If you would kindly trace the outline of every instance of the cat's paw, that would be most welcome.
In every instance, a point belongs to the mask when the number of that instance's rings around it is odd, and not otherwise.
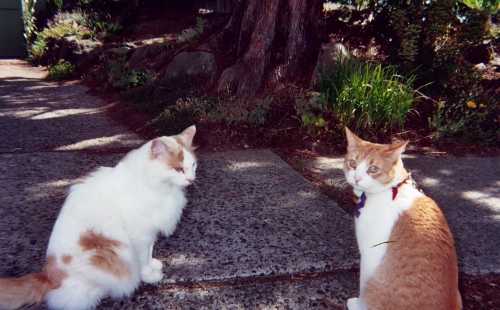
[[[163,277],[163,273],[159,270],[156,270],[149,266],[142,268],[141,273],[141,281],[145,283],[151,284],[159,282]]]
[[[350,310],[361,310],[362,308],[360,304],[360,302],[359,298],[349,298],[347,302],[347,308]]]
[[[152,258],[149,264],[152,269],[160,271],[163,269],[163,264],[160,260]]]

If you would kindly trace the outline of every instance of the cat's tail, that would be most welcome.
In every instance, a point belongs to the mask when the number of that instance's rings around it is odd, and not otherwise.
[[[53,288],[53,284],[46,273],[37,273],[35,274],[31,274],[20,278],[0,279],[0,309],[5,310],[10,310],[17,309],[25,305],[38,304],[42,303],[47,293]]]
[[[17,309],[25,305],[38,304],[42,303],[49,292],[61,286],[62,280],[66,278],[67,276],[66,272],[57,267],[56,257],[52,256],[48,256],[45,263],[45,267],[42,273],[37,273],[28,275],[18,278],[0,279],[0,310],[8,310]]]

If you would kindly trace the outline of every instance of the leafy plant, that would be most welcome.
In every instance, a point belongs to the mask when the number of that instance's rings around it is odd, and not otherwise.
[[[59,49],[61,45],[60,42],[62,38],[74,35],[80,38],[86,38],[92,35],[90,29],[84,26],[86,18],[81,12],[74,12],[70,13],[66,12],[61,12],[54,16],[53,20],[49,21],[48,26],[40,32],[35,33],[36,36],[32,44],[28,45],[29,60],[35,64],[40,65],[56,65],[58,61]]]
[[[57,11],[61,11],[63,4],[63,0],[55,0],[53,1],[55,6],[56,6]]]
[[[46,80],[51,81],[59,81],[72,77],[75,73],[75,67],[69,62],[64,60],[60,60],[58,64],[50,68],[48,73],[45,77]]]
[[[302,93],[295,101],[295,108],[297,115],[300,119],[303,124],[307,129],[309,133],[313,133],[318,129],[327,127],[327,123],[323,117],[323,113],[327,112],[327,102],[323,98],[322,94],[318,93]]]
[[[205,28],[207,24],[207,20],[200,18],[196,18],[196,26],[193,28],[189,28],[182,31],[177,37],[177,41],[180,42],[189,42],[193,40],[199,39]]]
[[[310,117],[307,115],[302,115],[301,119],[303,124],[307,127],[309,132],[312,132],[315,127],[319,127],[320,128],[325,127],[326,123],[324,119],[321,117],[312,116]]]
[[[24,35],[28,43],[28,47],[30,46],[35,36],[36,30],[37,29],[35,24],[36,20],[35,16],[34,15],[35,11],[35,7],[37,0],[23,0],[23,6],[24,10],[23,15],[24,31]]]
[[[92,71],[83,77],[86,80],[90,82],[97,82],[103,85],[99,88],[102,90],[106,90],[112,88],[119,90],[123,90],[142,85],[152,82],[156,76],[156,73],[147,69],[143,70],[130,68],[125,56],[111,54],[101,56],[98,66],[94,67],[94,71]]]
[[[429,125],[434,137],[437,142],[462,142],[476,144],[498,144],[500,141],[500,105],[499,100],[490,94],[482,94],[478,93],[468,95],[450,104],[439,102],[436,114],[429,118]]]
[[[30,60],[34,63],[40,65],[53,65],[57,63],[58,41],[64,37],[74,35],[77,31],[71,22],[65,22],[54,25],[54,27],[45,28],[42,32],[37,32],[35,40],[28,50],[30,56]]]
[[[196,25],[195,30],[197,33],[196,38],[199,38],[203,32],[204,30],[204,29],[208,23],[207,20],[197,17],[196,20]]]
[[[201,107],[205,118],[210,121],[222,121],[230,125],[239,125],[246,124],[252,126],[256,126],[264,124],[266,121],[266,116],[273,99],[271,95],[265,98],[254,98],[253,100],[247,101],[241,100],[234,96],[228,91],[226,92],[215,99],[208,99]]]

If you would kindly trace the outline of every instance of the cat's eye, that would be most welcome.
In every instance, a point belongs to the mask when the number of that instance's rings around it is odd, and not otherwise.
[[[379,168],[375,166],[371,166],[368,168],[368,172],[373,173],[377,173],[379,170]]]
[[[350,167],[355,168],[357,167],[357,162],[354,160],[349,160],[348,163]]]
[[[184,168],[180,167],[174,167],[175,171],[184,173]]]

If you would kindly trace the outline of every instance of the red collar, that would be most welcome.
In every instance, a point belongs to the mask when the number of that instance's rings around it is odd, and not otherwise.
[[[392,188],[392,200],[395,200],[396,196],[397,196],[399,187],[405,184],[409,181],[410,181],[410,184],[414,187],[416,187],[416,183],[415,182],[411,176],[411,173],[409,173],[407,178],[402,181],[402,182],[397,185],[393,187]]]

